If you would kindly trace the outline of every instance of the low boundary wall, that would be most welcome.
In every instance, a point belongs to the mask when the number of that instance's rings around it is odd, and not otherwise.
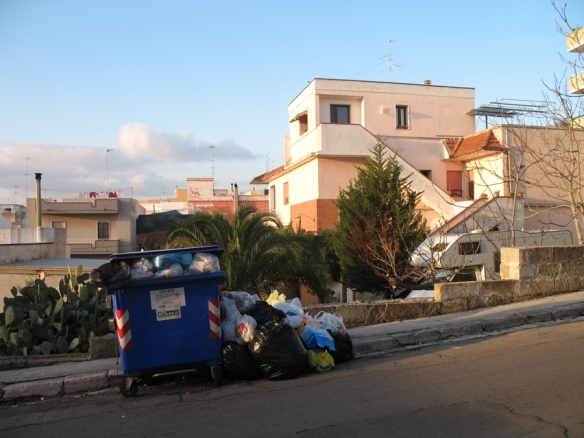
[[[425,299],[387,300],[370,303],[358,303],[331,305],[324,304],[303,307],[313,316],[322,311],[341,315],[347,328],[379,324],[434,316],[540,298],[552,295],[584,290],[584,245],[565,246],[506,248],[501,248],[501,280],[453,283],[441,283],[434,285],[435,297]]]

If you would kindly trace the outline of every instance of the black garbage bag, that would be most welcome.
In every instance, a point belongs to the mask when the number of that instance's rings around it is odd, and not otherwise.
[[[265,301],[258,301],[250,308],[244,313],[251,316],[256,320],[258,326],[259,326],[268,322],[284,321],[287,315],[282,311],[273,307]]]
[[[90,275],[91,283],[97,286],[102,286],[111,289],[116,289],[128,283],[131,279],[131,271],[129,266],[123,261],[113,261],[102,265],[95,269],[93,269]]]
[[[308,363],[308,357],[307,352],[298,334],[290,325],[280,322],[269,322],[257,327],[253,340],[249,345],[249,349],[253,358],[260,367],[264,376],[268,379],[275,380],[291,379],[298,376],[307,369]]]
[[[252,357],[247,344],[241,345],[236,343],[228,342],[223,345],[223,365],[226,377],[235,380],[252,380],[264,377],[259,366]]]
[[[349,360],[353,357],[353,346],[351,338],[349,334],[345,331],[339,330],[338,331],[329,329],[327,330],[332,337],[334,341],[335,351],[329,351],[333,358],[336,364]]]

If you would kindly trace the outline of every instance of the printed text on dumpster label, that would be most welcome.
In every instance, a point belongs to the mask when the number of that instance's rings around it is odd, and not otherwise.
[[[151,308],[156,311],[157,321],[181,318],[181,312],[180,307],[186,305],[185,298],[184,288],[173,288],[150,291]]]

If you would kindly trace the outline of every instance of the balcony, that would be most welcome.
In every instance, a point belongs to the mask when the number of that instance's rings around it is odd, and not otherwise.
[[[320,124],[314,129],[303,136],[294,143],[290,145],[290,157],[286,163],[286,167],[290,166],[308,156],[313,154],[343,156],[371,156],[369,151],[375,144],[377,139],[359,124]]]
[[[567,44],[567,52],[584,52],[584,27],[579,27],[581,28],[575,30],[568,34],[566,38]]]
[[[100,254],[104,255],[105,254],[109,255],[119,252],[119,240],[115,239],[102,240],[90,239],[67,239],[66,243],[69,247],[71,256],[87,255]]]
[[[104,214],[118,214],[118,198],[67,198],[63,199],[41,199],[41,211],[43,215],[71,215]]]
[[[584,94],[584,72],[580,72],[579,74],[569,77],[569,93],[572,94]]]

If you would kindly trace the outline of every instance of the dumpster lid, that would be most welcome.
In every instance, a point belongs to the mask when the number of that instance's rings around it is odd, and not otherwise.
[[[185,248],[172,249],[132,252],[111,254],[110,260],[126,261],[131,259],[142,258],[147,258],[170,254],[184,254],[205,253],[209,253],[219,257],[223,254],[224,248],[216,245],[214,246],[191,247]]]

